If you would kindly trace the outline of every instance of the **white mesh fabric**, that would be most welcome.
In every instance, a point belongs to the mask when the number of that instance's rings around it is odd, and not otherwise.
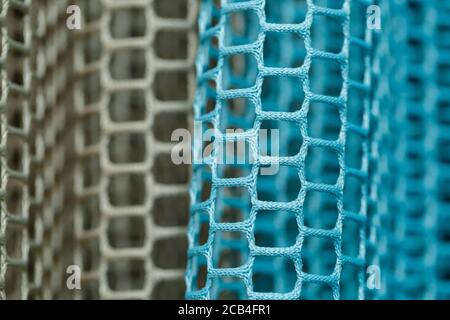
[[[189,178],[188,166],[175,166],[169,157],[173,145],[170,141],[173,129],[188,127],[188,117],[194,89],[193,61],[195,56],[196,38],[194,30],[198,1],[179,1],[161,1],[86,1],[84,8],[93,15],[84,28],[83,39],[77,45],[76,58],[79,71],[83,76],[76,87],[76,109],[86,121],[93,121],[96,125],[89,125],[91,132],[78,131],[77,148],[83,159],[76,170],[77,192],[80,199],[76,214],[78,243],[77,258],[89,272],[83,275],[89,289],[80,297],[121,298],[182,298],[184,290],[184,274],[186,249],[185,230],[188,208],[187,186]],[[86,52],[81,49],[85,44],[92,60],[86,64]],[[82,180],[83,175],[90,177],[89,182]],[[92,84],[85,88],[86,81]],[[88,146],[85,140],[91,140]]]
[[[1,202],[0,225],[0,298],[26,298],[28,293],[27,276],[27,256],[30,243],[28,237],[27,227],[29,215],[30,199],[28,182],[30,166],[30,146],[28,142],[30,123],[30,103],[28,99],[31,78],[29,52],[31,38],[29,10],[30,1],[8,1],[4,0],[1,4],[1,108],[0,138],[1,142]]]

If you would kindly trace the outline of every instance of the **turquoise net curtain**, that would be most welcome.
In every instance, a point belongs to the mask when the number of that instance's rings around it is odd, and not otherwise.
[[[435,52],[438,74],[435,75],[438,85],[436,96],[436,107],[431,110],[432,117],[428,119],[432,122],[435,129],[435,135],[433,138],[437,140],[436,148],[434,151],[434,159],[436,166],[433,171],[435,189],[433,194],[436,200],[435,207],[437,229],[436,256],[437,262],[434,263],[434,275],[433,279],[434,287],[434,296],[443,299],[450,299],[450,190],[450,120],[450,7],[450,3],[445,1],[440,1],[437,5],[436,22],[434,40],[437,41],[437,50]]]
[[[364,129],[361,124],[349,124],[347,120],[348,93],[350,87],[364,92],[364,84],[349,79],[349,47],[355,43],[364,51],[364,38],[353,42],[350,33],[350,1],[271,1],[203,1],[199,20],[200,46],[197,62],[198,90],[194,106],[195,120],[201,122],[202,129],[215,128],[214,141],[204,150],[194,150],[205,155],[201,163],[195,163],[191,195],[192,203],[189,233],[189,264],[187,274],[187,298],[215,298],[228,297],[258,299],[338,298],[345,295],[363,296],[364,212],[359,198],[354,206],[345,207],[344,179],[351,178],[357,181],[348,187],[361,191],[366,175],[361,160],[359,167],[347,167],[346,161],[357,163],[362,154],[345,155],[347,129],[364,140]],[[252,160],[239,165],[222,163],[219,151],[222,145],[232,145],[242,141]],[[280,144],[265,146],[260,134],[263,130],[278,129]],[[275,174],[263,174],[266,166],[278,166]],[[242,130],[230,133],[234,127]]]
[[[449,163],[450,57],[450,9],[446,1],[390,0],[202,0],[199,18],[199,48],[197,58],[197,91],[194,103],[195,136],[190,221],[188,232],[189,247],[186,280],[188,299],[416,299],[449,297],[450,266],[448,257],[450,184]],[[371,5],[377,5],[381,13],[381,29],[367,28]]]
[[[448,178],[448,134],[444,132],[449,120],[444,116],[449,104],[448,87],[449,83],[448,64],[450,60],[449,45],[449,4],[445,1],[391,0],[376,1],[383,13],[383,29],[373,33],[373,57],[371,70],[372,90],[370,137],[370,181],[368,221],[366,226],[368,242],[366,260],[368,265],[377,264],[381,271],[381,288],[368,294],[371,298],[396,299],[449,299],[448,282],[449,278],[448,249],[448,192],[450,185]]]

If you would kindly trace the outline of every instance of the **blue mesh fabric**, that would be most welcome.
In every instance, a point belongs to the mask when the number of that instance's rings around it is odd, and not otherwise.
[[[435,297],[441,299],[450,299],[450,191],[450,113],[450,3],[447,1],[441,1],[436,3],[437,10],[435,18],[436,22],[435,38],[438,51],[436,55],[438,89],[436,106],[438,107],[431,111],[432,118],[430,120],[437,124],[436,131],[437,143],[438,149],[434,152],[437,165],[434,169],[435,184],[437,188],[434,193],[437,201],[435,209],[437,216],[437,243],[435,261],[432,261],[434,267],[435,275],[433,278],[435,284]]]
[[[200,122],[201,132],[214,128],[211,144],[194,142],[194,155],[206,154],[202,161],[194,163],[191,191],[191,218],[188,232],[189,246],[186,280],[188,299],[375,299],[379,298],[400,299],[450,298],[449,251],[450,213],[450,145],[448,131],[450,124],[450,8],[447,1],[393,0],[203,0],[199,20],[200,45],[197,61],[197,92],[194,103],[195,120]],[[382,15],[382,30],[366,29],[367,9],[371,4],[379,5]],[[245,142],[244,160],[223,164],[223,146],[236,149],[239,142]],[[373,266],[381,272],[381,289],[368,288],[368,272]],[[279,143],[276,147],[271,139],[276,137],[271,131],[266,142],[260,135],[264,129],[278,129]],[[262,175],[262,169],[275,164],[280,168],[274,175]],[[237,133],[226,129],[241,129]]]
[[[381,11],[386,13],[382,21],[385,29],[374,31],[371,44],[373,53],[370,76],[373,95],[370,113],[370,152],[369,161],[370,167],[369,202],[367,218],[367,265],[379,265],[383,271],[381,287],[381,292],[367,292],[370,297],[375,298],[379,295],[384,296],[395,286],[392,269],[394,255],[389,254],[397,249],[394,234],[395,216],[388,214],[392,211],[396,213],[399,204],[394,197],[390,197],[395,189],[395,180],[390,178],[390,172],[398,172],[399,163],[391,155],[396,154],[397,139],[390,141],[389,135],[397,135],[398,126],[391,119],[390,112],[395,109],[394,102],[397,96],[391,98],[391,94],[399,94],[396,81],[392,81],[398,72],[399,64],[391,62],[396,60],[400,50],[395,50],[395,43],[401,43],[398,37],[399,28],[393,24],[386,24],[392,17],[395,8],[390,0],[376,2],[380,7]],[[383,36],[384,32],[391,35],[388,37]]]
[[[366,259],[368,265],[379,265],[382,271],[381,284],[381,290],[368,292],[371,297],[393,298],[393,294],[399,289],[398,278],[395,272],[395,266],[401,258],[395,253],[399,252],[401,245],[397,236],[399,223],[399,213],[402,209],[399,192],[401,183],[399,178],[403,165],[398,156],[401,142],[399,138],[402,134],[401,126],[396,115],[400,109],[398,103],[403,100],[403,82],[405,70],[404,49],[406,24],[403,18],[395,18],[398,13],[406,9],[402,1],[381,0],[375,2],[385,14],[382,21],[383,29],[374,31],[372,47],[373,55],[371,75],[373,96],[371,107],[370,140],[370,203],[368,212],[367,235],[368,242]],[[391,176],[392,171],[396,173],[395,177]],[[390,139],[393,135],[397,139]],[[395,216],[392,212],[396,212]]]
[[[375,1],[384,13],[384,29],[374,33],[372,72],[374,98],[371,105],[370,202],[367,227],[368,239],[367,263],[379,265],[382,273],[382,290],[370,292],[369,297],[389,299],[437,299],[448,298],[448,267],[444,235],[449,225],[445,216],[448,211],[441,195],[448,189],[449,181],[445,182],[446,170],[441,166],[443,158],[448,157],[449,150],[445,150],[445,138],[441,131],[443,120],[440,107],[449,103],[444,82],[448,80],[448,75],[444,76],[449,55],[442,42],[448,41],[442,31],[448,28],[448,18],[448,6],[441,1],[397,0]],[[447,80],[440,84],[440,77]]]
[[[427,31],[432,33],[434,20],[425,24],[425,19],[429,18],[433,4],[421,1],[409,0],[405,2],[406,23],[408,27],[405,35],[404,60],[405,64],[404,77],[404,96],[400,98],[399,112],[394,115],[398,124],[402,123],[403,127],[400,133],[399,146],[400,159],[406,159],[401,169],[398,190],[398,199],[402,204],[399,208],[399,217],[396,235],[401,241],[398,252],[401,258],[396,261],[394,271],[396,278],[401,284],[393,294],[395,298],[412,299],[424,298],[427,293],[427,282],[431,280],[428,274],[426,257],[430,253],[427,247],[427,241],[434,240],[434,236],[430,239],[426,225],[426,219],[433,217],[432,206],[428,206],[435,199],[427,199],[433,195],[433,190],[429,190],[426,181],[428,154],[427,150],[426,139],[429,133],[426,132],[427,112],[426,108],[427,102],[435,108],[434,98],[435,90],[427,88],[430,84],[434,86],[432,74],[427,74],[426,65],[435,46],[433,36],[426,36]]]
[[[362,38],[350,36],[350,1],[273,1],[203,1],[199,21],[201,43],[197,60],[198,88],[194,104],[195,120],[201,121],[203,129],[216,128],[211,151],[201,164],[195,163],[191,193],[192,205],[189,232],[189,262],[187,274],[187,298],[199,299],[229,297],[256,299],[277,299],[362,297],[364,276],[364,204],[350,197],[348,209],[344,204],[344,179],[354,179],[354,184],[348,183],[349,194],[362,189],[367,175],[361,151],[349,156],[346,151],[346,136],[349,131],[364,140],[366,133],[363,124],[347,122],[348,89],[365,92],[364,79],[349,79],[349,45],[360,47],[364,63],[364,24],[354,30],[362,33]],[[220,165],[220,146],[244,140],[254,162],[237,165]],[[261,129],[280,129],[279,156],[272,156],[271,145],[265,153],[258,135]],[[261,175],[261,168],[273,164],[281,166],[275,175]],[[229,133],[225,130],[231,127],[243,128],[242,133]],[[196,154],[202,153],[202,143],[194,145]],[[352,112],[365,112],[358,104]],[[352,161],[360,166],[350,166]]]

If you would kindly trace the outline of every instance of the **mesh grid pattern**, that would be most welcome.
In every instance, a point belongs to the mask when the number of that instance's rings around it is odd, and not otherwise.
[[[30,147],[28,140],[31,112],[30,102],[27,98],[29,93],[31,80],[29,51],[31,38],[30,33],[29,1],[2,1],[1,8],[1,77],[1,185],[0,258],[0,298],[10,297],[18,299],[26,299],[28,294],[27,257],[30,244],[27,231],[30,203],[30,192],[27,184],[30,168]]]
[[[0,0],[0,299],[327,299],[450,299],[449,247],[450,221],[450,3],[441,0]],[[204,141],[193,140],[193,167],[173,164],[171,154],[179,144],[170,140],[174,129],[194,129],[196,135],[215,132]],[[374,3],[381,8],[382,30],[367,29],[367,8]],[[70,31],[66,24],[70,4],[81,6],[82,29]],[[74,264],[81,267],[81,290],[68,290],[66,268]],[[369,270],[375,266],[381,273],[381,290],[369,289]],[[233,163],[223,163],[232,152]]]
[[[435,240],[433,226],[425,227],[427,223],[426,219],[432,219],[436,215],[432,212],[434,199],[426,199],[435,193],[427,187],[425,174],[431,169],[426,166],[428,146],[424,143],[428,135],[425,131],[427,113],[426,106],[436,108],[433,88],[437,85],[433,80],[433,75],[427,72],[427,63],[433,63],[435,51],[434,37],[424,35],[435,28],[433,20],[425,24],[425,19],[429,19],[433,4],[428,4],[418,1],[407,1],[404,3],[407,14],[406,20],[408,24],[406,36],[405,60],[406,64],[405,73],[405,83],[406,93],[399,107],[400,111],[396,116],[400,118],[397,123],[404,121],[404,127],[400,136],[399,150],[407,164],[401,172],[399,187],[399,201],[403,204],[400,209],[400,218],[398,222],[397,234],[402,240],[402,244],[399,248],[401,257],[397,262],[393,271],[396,275],[396,280],[401,282],[401,290],[397,290],[395,294],[400,298],[416,299],[426,297],[427,293],[427,282],[431,280],[428,275],[427,254],[434,254],[426,249],[429,238]],[[433,290],[431,284],[428,290]]]
[[[1,282],[5,289],[2,293],[2,298],[19,299],[64,297],[64,277],[63,266],[73,263],[68,250],[73,242],[71,236],[70,193],[70,165],[67,161],[71,144],[68,140],[71,130],[65,126],[67,117],[70,117],[70,102],[71,96],[67,89],[68,80],[71,76],[69,58],[65,50],[70,52],[69,35],[65,30],[65,11],[68,5],[68,1],[2,1],[2,109],[5,114],[2,118],[3,142],[2,182],[6,191],[2,201],[2,237]]]
[[[30,286],[30,298],[37,299],[69,298],[73,295],[66,290],[65,267],[73,264],[73,194],[72,180],[73,176],[73,124],[71,120],[73,115],[71,83],[73,77],[72,34],[66,32],[66,10],[70,1],[54,1],[30,2],[31,21],[32,25],[30,50],[32,79],[30,97],[32,109],[30,132],[32,157],[29,182],[31,199],[29,235],[32,245],[29,252]]]
[[[448,187],[450,183],[450,138],[448,134],[450,127],[450,83],[449,79],[450,65],[448,57],[450,56],[450,4],[441,1],[436,4],[436,9],[435,13],[436,25],[435,38],[438,50],[436,60],[438,73],[436,77],[438,88],[436,108],[429,113],[433,116],[430,120],[438,124],[436,133],[438,149],[434,159],[437,163],[436,168],[433,174],[438,189],[434,189],[434,194],[437,200],[436,207],[437,236],[435,260],[431,262],[434,271],[433,280],[435,284],[434,289],[435,297],[442,299],[450,299],[449,251],[449,247],[450,221],[449,217],[450,207],[450,192]]]
[[[440,239],[448,227],[439,190],[444,187],[446,171],[438,165],[448,152],[441,148],[440,127],[437,123],[442,123],[441,106],[446,104],[448,97],[439,79],[442,58],[446,53],[441,46],[439,33],[442,29],[440,16],[446,15],[445,5],[438,1],[376,1],[384,12],[389,12],[385,19],[395,23],[385,23],[387,29],[374,34],[375,43],[374,52],[373,83],[374,99],[372,103],[371,156],[372,173],[370,191],[371,206],[368,225],[369,251],[367,262],[378,264],[383,272],[381,290],[375,293],[375,297],[387,299],[441,299],[446,297],[445,248],[440,252]]]
[[[75,263],[80,266],[83,271],[81,284],[84,290],[76,292],[76,298],[93,299],[99,298],[98,270],[99,250],[99,232],[98,228],[100,220],[99,197],[99,153],[98,142],[100,134],[99,108],[98,104],[100,92],[100,64],[101,54],[99,21],[101,14],[100,2],[96,1],[83,1],[79,4],[86,15],[82,17],[84,26],[75,40],[74,47],[74,64],[76,79],[74,86],[74,106],[77,121],[75,125],[75,153],[77,160],[74,169],[74,192],[76,197],[74,222],[75,236]]]
[[[373,31],[373,48],[374,56],[372,64],[371,77],[374,97],[371,106],[371,133],[370,159],[371,171],[370,198],[371,204],[368,211],[368,238],[367,263],[380,266],[383,271],[381,288],[380,293],[373,292],[374,295],[385,296],[397,288],[393,271],[393,266],[395,262],[395,257],[389,253],[398,251],[398,243],[394,233],[397,220],[390,212],[398,212],[400,204],[397,200],[397,196],[391,197],[392,192],[397,195],[397,180],[390,179],[390,172],[398,172],[401,166],[397,158],[389,155],[398,154],[398,141],[394,140],[388,143],[390,135],[398,136],[400,128],[392,116],[396,109],[395,101],[398,99],[400,82],[394,81],[402,71],[399,61],[401,51],[396,49],[395,44],[403,42],[399,26],[403,22],[397,19],[395,24],[386,24],[385,32],[391,37],[384,37],[382,32]],[[378,1],[381,11],[390,13],[382,22],[389,21],[399,9],[399,4],[392,1]],[[392,60],[388,57],[393,54]]]
[[[78,111],[86,121],[93,122],[94,126],[88,125],[89,132],[81,130],[77,133],[80,139],[79,152],[83,158],[76,176],[85,178],[77,183],[78,193],[81,199],[77,226],[80,242],[78,258],[90,272],[84,276],[90,287],[89,297],[105,298],[182,298],[184,290],[183,277],[186,251],[185,228],[188,203],[187,186],[189,178],[188,166],[175,166],[171,161],[170,154],[173,144],[170,140],[173,128],[189,128],[189,114],[194,84],[193,62],[195,57],[196,39],[194,28],[197,10],[197,1],[175,1],[170,5],[165,1],[128,1],[87,1],[86,10],[92,14],[77,50],[80,71],[86,78],[80,80],[76,95]],[[87,81],[92,84],[84,88]]]
[[[362,289],[364,258],[364,203],[353,212],[344,209],[344,178],[357,178],[356,191],[366,179],[367,162],[361,161],[361,168],[346,165],[346,139],[348,131],[364,137],[366,118],[363,126],[347,122],[347,102],[349,86],[364,91],[364,84],[356,79],[349,80],[349,66],[348,61],[350,42],[365,49],[364,41],[350,35],[350,1],[316,3],[308,1],[301,21],[289,21],[292,17],[266,14],[270,1],[224,1],[220,4],[204,0],[199,18],[200,48],[197,62],[198,88],[194,109],[196,120],[206,122],[215,129],[212,153],[208,154],[201,165],[194,165],[194,174],[191,192],[191,223],[189,229],[189,262],[187,274],[187,298],[218,298],[221,291],[236,291],[250,299],[295,299],[301,297],[303,287],[313,283],[329,287],[332,297],[337,298],[348,291],[340,289],[342,269],[347,266],[356,268],[356,280],[346,282],[354,286],[359,297],[364,294]],[[274,215],[293,214],[298,235],[290,246],[280,243],[273,247],[256,245],[256,223],[263,211],[272,211]],[[302,141],[298,153],[279,157],[262,154],[258,133],[267,120],[294,124],[296,128],[291,137]],[[309,191],[330,194],[337,207],[337,218],[329,229],[310,227],[304,223],[304,200]],[[255,162],[238,177],[224,178],[218,150],[221,144],[234,141],[245,141]],[[336,140],[313,137],[308,132],[308,112],[315,103],[324,103],[331,110],[337,110],[341,126]],[[306,49],[302,66],[282,65],[295,59],[287,49],[288,60],[266,57],[266,41],[271,33],[300,36]],[[254,109],[254,123],[249,123],[249,129],[242,133],[228,133],[220,129],[227,118],[223,113],[233,99],[245,99]],[[336,19],[342,30],[342,45],[336,48],[330,43],[319,50],[313,46],[311,35],[312,20],[319,16]],[[240,188],[249,195],[248,200],[241,202],[242,220],[234,223],[220,222],[223,212],[221,192],[226,188]],[[286,100],[293,99],[293,106],[284,104],[281,95],[267,98],[274,103],[270,112],[265,109],[266,93],[263,88],[270,77],[287,77],[284,88],[303,89],[304,101],[286,91]],[[273,187],[262,179],[286,184],[290,178],[297,178],[299,190],[285,190],[284,194],[294,198],[271,197],[263,192]],[[318,259],[319,266],[311,267],[312,273],[305,272],[305,256],[310,246],[317,249],[314,239],[330,242],[321,248],[326,253]],[[252,32],[252,26],[237,38],[229,37],[232,31],[226,21],[234,14],[243,14],[247,26],[258,24],[257,32]],[[271,273],[276,263],[283,274],[286,267],[287,286],[277,279],[278,287],[271,286],[264,274]],[[237,55],[244,55],[245,67],[242,79],[235,79],[230,61]],[[260,168],[274,163],[280,164],[279,177],[262,177]],[[313,151],[318,151],[318,171],[308,169],[308,158]],[[270,3],[283,9],[295,5],[294,1],[279,1]],[[314,73],[318,77],[325,73],[329,82],[314,84]],[[328,262],[333,267],[328,274],[313,273],[323,270]],[[220,259],[222,251],[238,251],[228,258]],[[213,37],[218,37],[218,52],[210,47]],[[206,224],[209,228],[206,241],[201,226]],[[356,222],[353,231],[343,226],[350,222]],[[202,153],[201,146],[194,144],[194,153]],[[210,57],[217,58],[217,65],[211,68]],[[286,152],[284,145],[280,145],[280,153]],[[321,65],[317,70],[313,68],[317,61]],[[341,81],[340,89],[332,84]],[[342,252],[346,242],[349,251]],[[348,157],[363,158],[361,154]],[[208,181],[212,187],[208,195]],[[208,109],[211,99],[213,110]],[[294,173],[281,173],[285,169]],[[276,93],[277,87],[269,88]],[[356,113],[365,110],[352,110]],[[286,12],[302,12],[292,10]],[[356,242],[361,243],[354,248]]]

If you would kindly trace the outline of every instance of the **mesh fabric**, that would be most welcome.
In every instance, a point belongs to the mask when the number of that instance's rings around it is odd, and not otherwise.
[[[448,226],[442,206],[441,189],[445,184],[446,171],[438,165],[447,152],[440,137],[441,109],[447,98],[442,80],[442,56],[447,54],[442,46],[441,25],[441,16],[447,13],[441,1],[412,1],[375,1],[387,15],[383,32],[374,32],[373,89],[371,140],[371,171],[369,223],[368,237],[370,250],[367,259],[368,264],[374,263],[380,266],[382,274],[381,290],[373,293],[375,297],[387,299],[433,299],[446,297],[445,254],[440,249],[440,240]]]
[[[26,299],[29,291],[27,270],[28,252],[30,245],[27,229],[27,225],[29,221],[30,191],[27,184],[30,170],[30,153],[29,134],[31,106],[28,97],[31,79],[30,70],[30,28],[29,1],[2,1],[1,6],[1,95],[0,135],[1,143],[1,198],[0,227],[0,299],[7,298]]]
[[[28,230],[30,239],[29,264],[29,299],[53,299],[70,298],[74,295],[66,288],[66,267],[74,264],[73,251],[73,213],[74,200],[73,191],[73,137],[74,131],[72,95],[73,65],[73,34],[67,32],[66,21],[66,11],[71,2],[67,1],[51,0],[53,1],[31,1],[29,9],[32,28],[30,32],[31,36],[30,51],[32,81],[29,96],[32,115],[30,121],[29,135],[31,156],[30,177],[28,183],[30,190],[30,219]]]
[[[79,241],[76,260],[83,265],[84,279],[89,288],[80,298],[125,299],[167,299],[182,298],[184,290],[183,279],[187,246],[185,228],[187,220],[189,170],[187,166],[175,166],[170,157],[172,148],[171,135],[173,129],[188,127],[194,80],[193,66],[196,38],[193,28],[197,11],[197,1],[85,1],[83,11],[89,13],[76,53],[80,78],[76,91],[76,109],[86,125],[77,132],[79,138],[78,151],[82,158],[77,173],[77,192],[81,200],[77,210],[77,234]]]
[[[354,20],[355,35],[350,33],[352,1],[225,1],[219,2],[203,1],[199,19],[200,47],[197,59],[198,89],[194,105],[195,119],[202,122],[203,129],[213,127],[215,131],[211,152],[203,150],[201,144],[194,144],[194,154],[206,154],[202,163],[194,164],[191,192],[191,222],[189,228],[189,262],[186,276],[187,288],[186,298],[201,299],[232,296],[253,299],[293,299],[313,297],[315,292],[327,298],[363,297],[365,203],[358,197],[350,197],[345,206],[346,193],[363,190],[367,176],[367,161],[362,160],[368,149],[365,142],[353,153],[355,143],[346,139],[350,133],[365,140],[367,133],[367,114],[362,124],[348,122],[349,113],[367,113],[368,104],[360,104],[350,111],[348,100],[349,88],[365,93],[367,89],[363,79],[357,79],[358,71],[353,69],[350,77],[348,58],[351,44],[363,51],[359,58],[363,63],[359,73],[365,75],[366,50],[363,20]],[[225,175],[226,166],[221,163],[220,145],[244,141],[253,160],[236,172]],[[279,156],[265,151],[258,134],[267,127],[280,129]],[[261,175],[261,169],[272,164],[281,166],[276,175]],[[231,133],[224,129],[232,120],[237,125],[245,125],[243,132]],[[230,210],[240,213],[232,222],[224,221],[223,216]],[[231,114],[239,101],[241,109],[240,123]],[[241,16],[244,31],[239,29],[239,22],[230,23],[236,16]],[[309,219],[307,213],[317,209],[319,205],[321,210]],[[347,183],[348,192],[344,187],[345,179],[356,179],[355,183]],[[351,162],[359,158],[359,167]],[[322,202],[318,197],[329,198]],[[312,136],[311,129],[319,135]],[[321,111],[314,109],[325,106]]]

